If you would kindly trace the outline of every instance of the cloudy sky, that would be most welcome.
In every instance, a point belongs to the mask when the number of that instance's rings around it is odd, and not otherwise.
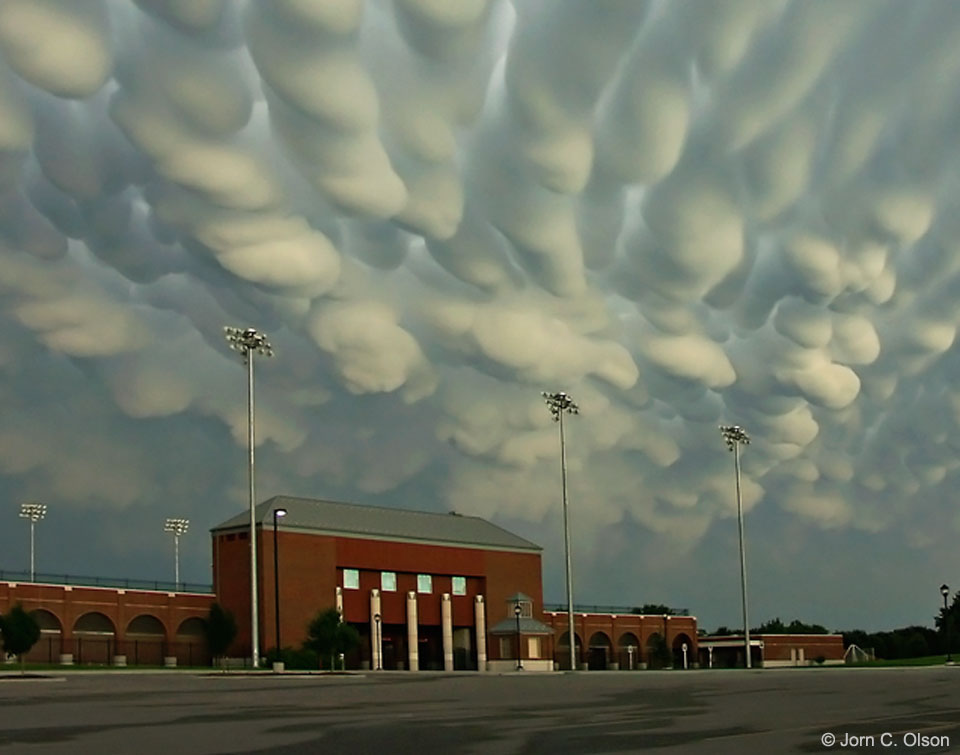
[[[960,364],[954,342],[960,315],[960,4],[931,0],[227,0],[5,0],[0,6],[0,538],[0,568],[26,567],[28,526],[16,517],[21,501],[45,501],[50,513],[38,529],[38,570],[171,579],[173,546],[161,527],[166,516],[188,516],[193,527],[183,541],[185,579],[209,582],[209,527],[245,507],[245,371],[222,337],[223,325],[256,326],[269,334],[277,355],[257,368],[259,498],[281,493],[485,516],[543,545],[546,599],[563,600],[559,441],[539,391],[566,390],[583,410],[567,422],[576,599],[625,606],[658,601],[691,609],[707,628],[740,622],[734,467],[716,425],[741,423],[754,439],[743,455],[751,619],[798,617],[840,628],[927,623],[939,604],[939,583],[958,583]]]

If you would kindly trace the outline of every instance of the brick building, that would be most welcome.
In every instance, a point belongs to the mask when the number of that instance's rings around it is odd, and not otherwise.
[[[19,603],[36,618],[41,630],[40,640],[26,657],[28,661],[41,663],[139,665],[207,665],[210,660],[202,624],[214,599],[210,593],[105,587],[37,582],[0,581],[0,613]]]
[[[441,514],[278,496],[263,502],[254,509],[257,527],[259,630],[262,651],[276,646],[276,583],[279,587],[280,634],[283,647],[298,647],[306,637],[307,624],[321,610],[335,606],[361,634],[360,648],[347,666],[390,669],[455,669],[506,670],[516,668],[518,657],[526,670],[553,670],[555,660],[562,669],[568,666],[567,615],[543,611],[540,547],[483,519],[455,514]],[[665,638],[659,665],[696,666],[697,656],[696,620],[688,616],[639,616],[625,609],[618,613],[577,611],[576,648],[580,668],[644,668],[651,664],[658,637]],[[240,632],[230,654],[248,657],[250,650],[249,512],[231,518],[212,530],[214,586],[219,601],[237,617]]]
[[[305,639],[308,622],[321,610],[336,606],[361,635],[362,640],[355,666],[390,669],[482,669],[499,661],[500,643],[495,643],[489,655],[486,628],[514,615],[511,596],[521,592],[528,597],[529,620],[542,614],[541,547],[482,519],[454,514],[440,514],[277,496],[256,506],[261,648],[265,650],[276,646],[275,584],[279,584],[281,644],[296,647]],[[249,513],[243,513],[213,528],[214,588],[220,602],[237,617],[240,630],[232,655],[250,654],[249,540]],[[277,573],[274,569],[274,511],[282,509],[287,514],[276,518]],[[549,660],[553,647],[546,641],[537,652]]]
[[[751,664],[756,667],[806,666],[821,663],[827,665],[839,665],[845,662],[845,648],[842,634],[750,634]],[[745,636],[741,635],[713,635],[701,637],[699,645],[700,660],[703,668],[724,668],[743,667]]]

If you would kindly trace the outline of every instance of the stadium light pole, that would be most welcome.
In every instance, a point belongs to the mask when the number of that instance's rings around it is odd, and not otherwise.
[[[19,517],[30,520],[30,581],[35,582],[35,523],[45,518],[47,507],[45,504],[35,503],[23,503],[20,508]]]
[[[541,392],[554,420],[559,425],[561,459],[562,501],[564,525],[566,586],[567,598],[569,654],[571,672],[576,670],[576,658],[573,603],[572,561],[570,539],[570,529],[568,509],[563,414],[579,414],[579,408],[569,395],[563,392],[548,393]]]
[[[175,590],[179,589],[180,581],[179,538],[187,532],[189,527],[189,519],[183,518],[168,518],[165,520],[164,531],[172,533],[174,537],[175,553]]]
[[[739,426],[720,426],[719,428],[729,451],[734,452],[739,539],[739,547],[743,620],[744,624],[745,654],[745,666],[748,670],[752,667],[750,643],[750,633],[748,615],[745,549],[744,538],[740,459],[740,445],[747,445],[751,442],[749,435]]]
[[[282,661],[281,653],[280,616],[279,579],[278,536],[278,520],[287,514],[286,508],[276,508],[273,512],[273,539],[274,561],[274,584],[275,606],[275,635],[277,654],[277,660]]]
[[[248,447],[249,515],[251,618],[251,658],[253,668],[259,667],[259,640],[257,587],[258,583],[257,575],[255,503],[255,462],[254,457],[255,437],[254,386],[254,354],[269,357],[273,355],[273,350],[266,336],[253,328],[242,329],[226,326],[224,330],[226,339],[232,349],[241,353],[248,372]]]
[[[944,609],[944,623],[943,627],[945,631],[946,645],[946,657],[945,662],[949,663],[952,662],[950,647],[950,639],[951,641],[948,608],[949,585],[943,583],[939,589],[943,599]]]

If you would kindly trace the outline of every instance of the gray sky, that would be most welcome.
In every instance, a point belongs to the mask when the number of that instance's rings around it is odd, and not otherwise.
[[[800,618],[842,628],[928,623],[939,603],[938,585],[955,581],[960,393],[956,390],[960,211],[960,3],[897,0],[274,0],[257,3],[189,0],[5,0],[0,7],[0,476],[2,568],[27,566],[27,526],[15,516],[20,501],[43,500],[51,509],[38,531],[38,570],[172,578],[172,545],[161,529],[165,516],[188,516],[193,527],[182,542],[184,578],[209,581],[209,527],[245,506],[245,383],[242,365],[222,339],[224,324],[267,331],[278,354],[258,368],[258,496],[284,493],[484,516],[544,545],[545,598],[563,600],[559,443],[540,390],[567,390],[583,410],[567,424],[577,601],[628,605],[659,601],[692,609],[707,628],[740,622],[733,465],[716,425],[741,423],[754,437],[743,456],[751,619]]]

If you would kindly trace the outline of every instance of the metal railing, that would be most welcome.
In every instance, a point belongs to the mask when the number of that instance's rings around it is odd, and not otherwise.
[[[643,614],[640,607],[635,606],[633,607],[601,605],[574,604],[574,613],[601,614],[634,615],[662,616],[662,613],[649,613]],[[552,612],[567,613],[567,608],[566,604],[544,604],[543,610]],[[670,616],[690,616],[689,609],[683,608],[670,608]]]
[[[197,583],[100,577],[47,573],[36,573],[32,579],[29,571],[20,571],[0,570],[0,581],[23,583],[100,587],[122,589],[213,594],[212,585]]]

